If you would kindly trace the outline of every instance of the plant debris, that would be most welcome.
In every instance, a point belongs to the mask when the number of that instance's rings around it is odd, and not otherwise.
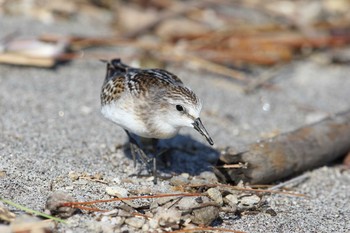
[[[19,65],[36,66],[50,68],[56,65],[56,63],[63,60],[58,58],[65,52],[68,45],[66,40],[63,38],[55,42],[51,43],[42,41],[35,38],[24,39],[20,38],[16,38],[15,35],[9,35],[0,40],[0,63],[12,64]]]
[[[0,61],[9,64],[17,64],[50,67],[56,64],[57,60],[84,59],[103,59],[108,60],[116,55],[105,51],[96,53],[86,49],[93,47],[103,47],[128,48],[127,53],[123,52],[118,56],[141,63],[145,56],[149,60],[158,60],[157,64],[165,62],[186,64],[186,68],[206,70],[222,76],[234,78],[234,83],[239,91],[250,92],[257,88],[266,86],[275,75],[270,73],[271,67],[278,67],[291,61],[318,53],[326,53],[332,58],[328,62],[346,63],[346,55],[339,55],[339,48],[349,45],[350,41],[349,29],[350,25],[346,10],[349,5],[346,0],[341,0],[334,4],[327,0],[317,1],[270,1],[264,4],[252,1],[187,1],[165,1],[161,3],[157,1],[146,1],[138,0],[130,2],[96,1],[87,0],[75,2],[68,2],[64,0],[57,0],[52,3],[42,3],[38,0],[31,1],[21,0],[21,4],[28,4],[23,8],[14,7],[12,1],[4,1],[3,6],[5,13],[11,15],[25,14],[48,23],[63,20],[67,21],[79,18],[89,18],[103,22],[108,23],[115,35],[108,37],[98,37],[41,35],[37,38],[26,42],[27,46],[21,47],[15,38],[11,38],[10,44],[2,44],[8,52],[1,54]],[[52,54],[44,58],[37,57],[42,51]],[[72,52],[64,53],[62,48],[68,48]],[[8,49],[13,46],[17,49]],[[30,57],[26,51],[30,51]]]
[[[219,184],[215,187],[207,188],[205,184],[194,186],[184,186],[184,192],[178,193],[170,193],[134,196],[129,196],[129,192],[125,188],[117,187],[107,187],[106,190],[112,197],[116,195],[121,197],[111,199],[82,202],[72,202],[60,203],[61,208],[65,207],[78,208],[87,214],[95,211],[98,219],[120,227],[126,224],[135,230],[150,231],[173,231],[177,230],[195,228],[199,226],[209,226],[215,221],[219,219],[220,212],[229,213],[235,215],[245,214],[268,211],[269,207],[264,198],[265,194],[256,194],[248,187],[241,184],[238,189],[242,188],[242,192],[229,185],[223,186]],[[129,206],[121,205],[116,205],[113,210],[109,210],[97,208],[96,205],[100,203],[113,203],[121,201],[124,202]],[[129,203],[133,200],[137,201],[143,199],[143,205],[136,206]],[[207,186],[215,186],[215,184],[208,183]],[[196,177],[187,177],[194,181]],[[180,177],[185,177],[181,174]]]
[[[4,222],[8,223],[14,221],[14,220],[16,216],[15,214],[11,212],[0,202],[0,222]]]
[[[328,163],[344,155],[350,151],[350,145],[349,141],[350,135],[350,111],[346,111],[335,115],[311,125],[306,126],[292,132],[279,135],[270,139],[249,145],[239,153],[233,148],[228,148],[221,156],[219,161],[223,164],[227,164],[248,163],[247,168],[226,168],[221,166],[220,169],[228,181],[236,183],[242,180],[254,184],[258,184],[269,183]]]

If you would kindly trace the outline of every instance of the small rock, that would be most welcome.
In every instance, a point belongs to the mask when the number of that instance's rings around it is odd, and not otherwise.
[[[218,181],[217,177],[214,173],[209,171],[205,171],[205,172],[200,173],[199,177],[203,178],[204,180],[208,181],[208,182],[213,184],[214,183],[218,183]]]
[[[190,181],[190,185],[205,185],[210,183],[208,181],[203,179],[199,177],[195,177]]]
[[[175,199],[179,199],[179,197],[161,197],[163,198],[159,198],[156,200],[157,204],[161,206]]]
[[[121,184],[121,179],[118,177],[114,178],[113,177],[113,182],[117,184]]]
[[[196,197],[185,197],[183,198],[179,201],[177,205],[180,210],[186,210],[194,208],[199,206],[198,202],[196,201]],[[205,198],[204,196],[203,198]],[[207,199],[209,199],[208,197]]]
[[[190,176],[189,173],[181,173],[180,176],[185,177],[183,178],[189,179]]]
[[[207,192],[210,198],[218,204],[221,205],[223,205],[223,200],[221,192],[216,188],[211,188],[207,190]]]
[[[9,222],[13,221],[15,219],[16,215],[8,210],[2,203],[1,201],[0,204],[0,221]]]
[[[68,174],[69,178],[73,181],[78,180],[80,176],[80,174],[78,174],[78,173],[74,171],[70,171]]]
[[[51,221],[43,221],[37,217],[31,216],[26,214],[18,216],[14,221],[12,221],[10,225],[11,229],[11,232],[31,232],[40,233],[51,232],[48,230],[53,228],[55,224]]]
[[[75,213],[76,213],[78,209],[66,206],[62,206],[63,203],[70,202],[76,202],[76,201],[73,197],[66,193],[61,191],[57,191],[57,192],[52,193],[48,198],[46,202],[46,210],[52,215],[62,218],[67,218],[71,216]]]
[[[119,216],[111,218],[111,224],[118,226],[120,226],[124,223],[125,219]]]
[[[181,176],[173,176],[170,180],[170,184],[174,186],[179,186],[184,185],[189,183],[188,177],[187,179],[186,177],[179,175]]]
[[[113,210],[106,212],[102,213],[102,215],[107,216],[118,216],[119,210],[120,209],[113,209]]]
[[[255,195],[250,195],[252,196],[243,196],[239,198],[239,201],[237,207],[242,210],[248,210],[253,208],[257,206],[261,199],[259,196]]]
[[[214,206],[207,206],[205,207],[193,210],[191,219],[193,223],[200,225],[205,225],[205,226],[209,225],[215,220],[219,217],[219,208]]]
[[[6,171],[1,171],[0,169],[0,178],[5,178],[7,174],[6,175]],[[1,145],[0,148],[1,150]]]
[[[144,232],[150,232],[150,225],[146,223],[146,224],[143,225],[141,231]]]
[[[104,222],[109,222],[110,218],[107,216],[102,216],[101,220],[99,221]]]
[[[110,187],[106,187],[106,190],[107,194],[112,195],[110,196],[115,196],[119,198],[123,198],[127,197],[129,193],[127,189],[117,186],[108,186]],[[132,201],[128,200],[123,200],[123,202],[130,206],[134,208],[138,208],[140,206],[138,205],[133,203]]]
[[[238,198],[237,195],[231,194],[227,194],[229,195],[226,195],[224,199],[226,203],[232,207],[237,207],[238,202]]]
[[[273,216],[277,216],[277,213],[275,212],[276,211],[271,208],[270,208],[265,211],[265,212],[270,215]]]
[[[106,189],[105,189],[107,193],[108,194],[112,196],[116,196],[120,198],[127,197],[129,192],[124,188],[117,186],[109,186],[111,187],[106,187]]]
[[[151,182],[153,182],[155,178],[156,177],[151,176],[147,178],[146,177],[146,181]]]
[[[181,218],[182,213],[178,210],[173,208],[169,209],[167,208],[161,207],[155,215],[150,221],[150,228],[151,226],[154,230],[155,229],[159,228],[159,226],[163,228],[168,228],[175,229],[179,228],[179,226]]]
[[[145,219],[143,218],[136,217],[133,217],[125,219],[125,223],[128,224],[128,225],[138,229],[142,227],[144,225],[145,221]]]
[[[159,224],[158,226],[158,220],[154,218],[151,218],[148,223],[148,224],[150,228],[154,229],[158,228]]]

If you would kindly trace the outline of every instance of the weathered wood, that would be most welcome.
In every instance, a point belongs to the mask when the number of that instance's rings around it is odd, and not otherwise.
[[[26,56],[22,54],[8,53],[0,53],[0,63],[2,63],[14,65],[21,65],[32,66],[49,68],[54,66],[56,63],[56,59],[53,57],[34,57]]]
[[[319,122],[299,129],[289,133],[282,134],[270,139],[248,145],[242,152],[238,152],[233,148],[229,148],[220,156],[220,164],[228,164],[247,163],[247,168],[228,169],[222,168],[220,170],[229,181],[236,183],[241,180],[254,184],[261,184],[268,183],[288,177],[292,175],[324,165],[341,157],[350,151],[350,111],[340,113]]]

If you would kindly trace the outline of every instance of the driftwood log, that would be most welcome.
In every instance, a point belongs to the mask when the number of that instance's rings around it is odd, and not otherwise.
[[[229,148],[220,156],[219,165],[221,173],[226,177],[227,181],[236,183],[242,180],[254,184],[265,184],[291,176],[326,164],[339,158],[350,151],[350,111],[337,114],[314,124],[301,128],[289,133],[282,134],[270,139],[248,145],[244,150],[238,152],[233,148]],[[248,166],[238,166],[235,168],[235,164],[245,164]]]

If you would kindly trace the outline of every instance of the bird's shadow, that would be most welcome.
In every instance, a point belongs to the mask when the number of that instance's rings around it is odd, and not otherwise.
[[[167,139],[159,140],[158,144],[159,150],[164,152],[157,157],[157,169],[159,173],[174,174],[188,173],[193,176],[201,173],[205,171],[212,171],[212,166],[215,164],[219,157],[219,152],[206,144],[200,142],[187,135],[178,135],[171,139]],[[128,158],[133,159],[129,148],[128,142],[124,147],[124,152]],[[137,163],[141,163],[139,159]]]

